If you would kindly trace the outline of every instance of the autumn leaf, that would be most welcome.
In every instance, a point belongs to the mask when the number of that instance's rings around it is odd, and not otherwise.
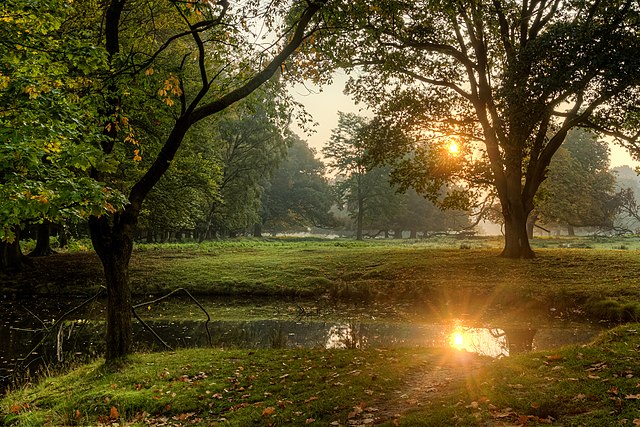
[[[115,420],[119,418],[119,413],[116,407],[114,406],[112,406],[110,412],[109,417],[111,420]]]
[[[631,394],[629,395],[625,395],[625,399],[632,400],[636,400],[640,399],[640,394]]]
[[[19,404],[15,404],[10,407],[10,412],[11,412],[15,414],[19,414],[22,409],[22,406],[18,405]]]
[[[79,420],[82,416],[80,410],[76,409],[75,414],[75,418]]]
[[[314,418],[308,418],[307,420],[306,418],[305,424],[310,424],[316,421]]]
[[[268,407],[264,409],[262,413],[262,416],[265,417],[269,416],[275,413],[276,409],[273,407]]]

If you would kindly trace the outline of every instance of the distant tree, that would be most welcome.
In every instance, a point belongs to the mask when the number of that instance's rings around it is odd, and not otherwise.
[[[184,142],[186,149],[183,156],[176,158],[173,165],[152,190],[145,201],[141,215],[139,228],[147,237],[147,241],[155,241],[156,237],[163,241],[176,233],[180,233],[185,230],[195,231],[198,225],[204,222],[207,210],[212,203],[220,198],[219,189],[219,184],[221,177],[221,166],[214,150],[211,141],[215,134],[215,126],[197,126]]]
[[[640,179],[637,171],[626,165],[613,168],[612,171],[616,178],[616,188],[620,196],[620,211],[616,221],[617,227],[624,231],[633,232],[638,234],[640,230]]]
[[[220,198],[211,200],[205,216],[204,231],[205,235],[211,232],[224,235],[234,234],[246,230],[260,221],[261,203],[265,185],[286,154],[288,142],[288,129],[285,122],[279,122],[275,103],[269,101],[270,96],[265,93],[258,96],[253,96],[233,108],[217,121],[216,128],[217,148],[216,152],[217,160],[222,167],[219,185]]]
[[[607,143],[598,139],[593,133],[583,130],[577,129],[568,133],[567,138],[550,164],[548,177],[542,187],[541,194],[544,194],[537,208],[538,217],[545,223],[559,223],[567,226],[570,236],[574,234],[574,227],[589,227],[612,228],[614,218],[619,209],[620,198],[615,189],[615,177],[609,170],[609,149]]]
[[[455,210],[443,210],[439,208],[426,198],[420,195],[413,189],[409,189],[403,195],[403,200],[400,211],[395,218],[396,228],[410,231],[410,238],[415,238],[420,230],[426,234],[430,232],[455,230],[458,231],[470,226],[469,216],[466,212]]]
[[[338,173],[335,183],[335,187],[340,198],[355,221],[356,227],[356,240],[363,240],[363,229],[365,225],[382,227],[387,229],[390,224],[390,219],[395,215],[400,199],[395,188],[390,185],[389,167],[372,166],[367,152],[369,131],[369,121],[365,118],[352,113],[339,112],[338,126],[332,130],[332,136],[323,149],[323,153],[328,160],[328,166]]]
[[[339,112],[338,125],[332,131],[330,139],[323,149],[323,154],[328,160],[328,166],[339,174],[336,187],[342,199],[350,197],[354,204],[350,211],[354,213],[356,222],[356,240],[363,240],[363,225],[365,206],[366,191],[364,183],[364,177],[367,171],[365,156],[366,150],[366,143],[363,138],[363,130],[368,122],[365,118],[352,113]]]
[[[392,184],[390,178],[390,168],[386,166],[375,166],[370,168],[360,177],[352,177],[338,185],[348,210],[355,216],[359,213],[363,222],[363,228],[381,231],[387,234],[389,230],[394,230],[399,238],[402,231],[397,228],[397,217],[401,211],[404,197],[396,185]]]
[[[261,229],[262,224],[273,229],[284,229],[303,226],[327,226],[333,224],[333,218],[329,211],[334,201],[333,193],[324,174],[325,166],[315,155],[315,151],[296,135],[291,135],[288,152],[285,159],[274,173],[267,187],[262,200],[262,220],[259,225]]]

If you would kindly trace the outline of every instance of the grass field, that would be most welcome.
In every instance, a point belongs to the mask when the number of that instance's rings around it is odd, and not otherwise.
[[[442,306],[452,303],[487,300],[496,306],[530,305],[583,313],[590,318],[618,321],[633,320],[640,318],[640,240],[636,238],[620,239],[534,239],[537,258],[530,260],[509,260],[498,257],[501,243],[496,237],[461,240],[439,238],[416,241],[372,241],[364,243],[343,240],[331,241],[274,239],[270,240],[243,240],[177,245],[140,245],[134,252],[130,269],[130,280],[138,301],[165,294],[177,288],[184,288],[196,295],[214,295],[240,298],[287,299],[299,301],[324,299],[336,302],[434,303]],[[92,252],[74,252],[35,260],[35,268],[0,282],[5,289],[27,287],[44,294],[92,294],[103,281],[100,263]]]
[[[637,362],[640,355],[639,325],[627,324],[604,333],[591,345],[491,360],[451,350],[400,349],[374,350],[182,350],[171,353],[135,355],[118,370],[109,372],[99,361],[13,392],[0,401],[0,425],[301,425],[366,425],[372,423],[439,426],[558,425],[579,426],[640,425],[640,369]],[[499,310],[516,307],[552,308],[580,317],[621,322],[640,318],[640,239],[536,239],[533,243],[538,256],[532,260],[499,259],[500,240],[479,238],[460,240],[354,242],[274,239],[265,241],[248,240],[178,245],[143,245],[136,248],[131,265],[131,281],[138,301],[183,287],[201,298],[216,294],[243,308],[225,313],[225,317],[274,316],[268,301],[291,301],[298,305],[333,307],[349,304],[364,312],[386,307],[428,306],[484,310],[488,303]],[[17,276],[1,277],[5,294],[27,286],[36,293],[50,295],[91,294],[102,282],[100,266],[93,253],[76,251],[34,261],[34,268]]]

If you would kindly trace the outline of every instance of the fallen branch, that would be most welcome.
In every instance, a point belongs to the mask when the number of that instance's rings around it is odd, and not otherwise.
[[[205,314],[208,318],[205,322],[205,328],[207,333],[209,345],[212,345],[211,335],[209,329],[210,316],[208,312],[190,292],[184,288],[178,288],[163,296],[150,301],[140,303],[132,306],[132,311],[134,316],[146,329],[150,331],[159,342],[170,350],[173,350],[165,341],[161,339],[157,333],[145,322],[140,318],[136,311],[137,308],[144,306],[148,306],[159,302],[181,291],[185,293]]]

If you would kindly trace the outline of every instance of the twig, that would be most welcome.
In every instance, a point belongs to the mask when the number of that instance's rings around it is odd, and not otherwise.
[[[75,307],[63,314],[60,318],[55,321],[51,327],[47,329],[47,333],[48,332],[55,330],[57,326],[61,324],[66,317],[98,298],[106,289],[104,286],[100,286],[100,288],[96,294],[79,305]],[[14,371],[14,375],[20,370],[24,368],[23,363],[44,343],[48,336],[48,333],[43,335],[41,339],[23,358],[19,359],[19,363],[16,364],[16,370]],[[25,366],[27,367],[33,362],[31,361]]]
[[[167,344],[162,341],[158,335],[153,331],[151,327],[140,319],[135,310],[135,309],[143,306],[147,306],[161,301],[178,292],[182,291],[204,312],[208,319],[205,322],[205,327],[207,334],[210,347],[212,344],[211,336],[208,325],[211,319],[209,314],[205,308],[197,301],[187,289],[183,288],[178,288],[159,298],[149,301],[137,304],[132,306],[132,310],[136,318],[150,331],[166,346],[170,348]]]
[[[154,329],[149,326],[145,321],[141,319],[133,307],[132,308],[132,312],[135,318],[150,332],[151,332],[158,341],[169,350],[173,351],[173,348],[168,344],[156,333]]]

